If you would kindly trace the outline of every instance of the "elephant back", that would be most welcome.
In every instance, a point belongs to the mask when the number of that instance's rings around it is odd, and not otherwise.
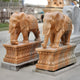
[[[31,30],[38,28],[38,26],[37,19],[32,15],[28,15],[28,19],[30,31]]]
[[[20,26],[21,30],[25,30],[24,29],[28,30],[32,30],[38,28],[38,26],[37,19],[32,15],[25,14],[23,11],[21,14],[20,12]]]

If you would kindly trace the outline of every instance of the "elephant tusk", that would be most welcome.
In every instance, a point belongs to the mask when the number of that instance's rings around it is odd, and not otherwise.
[[[47,34],[48,36],[50,33],[50,28]]]

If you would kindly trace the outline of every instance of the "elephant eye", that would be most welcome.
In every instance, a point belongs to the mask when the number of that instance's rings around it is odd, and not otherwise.
[[[61,4],[62,4],[62,2],[58,2]]]

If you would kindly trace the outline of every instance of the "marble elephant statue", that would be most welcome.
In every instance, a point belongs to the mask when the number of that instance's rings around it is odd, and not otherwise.
[[[10,18],[9,26],[10,38],[11,44],[16,45],[18,44],[18,40],[17,40],[20,33],[22,32],[23,38],[23,42],[27,43],[28,41],[28,39],[30,31],[32,31],[34,34],[36,38],[36,40],[40,40],[39,32],[40,34],[38,27],[37,19],[32,15],[28,15],[23,12],[16,12],[12,14]]]
[[[58,48],[59,46],[60,41],[61,39],[61,43],[64,45],[68,45],[70,42],[70,38],[72,31],[72,22],[70,18],[62,13],[58,12],[49,12],[51,13],[46,13],[44,17],[44,18],[43,22],[44,20],[43,27],[44,43],[43,41],[42,46],[44,48],[46,48],[48,42],[49,36],[50,38],[50,47],[54,48]]]

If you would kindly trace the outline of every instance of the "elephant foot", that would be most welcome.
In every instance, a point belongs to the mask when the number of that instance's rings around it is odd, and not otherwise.
[[[12,40],[11,43],[13,45],[18,45],[18,41],[14,40]]]
[[[24,39],[23,43],[29,43],[28,39],[26,42]]]
[[[52,43],[51,42],[49,46],[52,47]]]
[[[68,42],[64,43],[64,45],[69,45],[70,43],[71,42]]]
[[[50,47],[54,48],[59,48],[59,45],[55,44]]]
[[[46,47],[45,43],[43,43],[41,44],[43,48],[47,48]]]
[[[40,37],[36,39],[34,40],[36,41],[41,41]]]
[[[64,45],[65,42],[62,41],[59,43]]]

